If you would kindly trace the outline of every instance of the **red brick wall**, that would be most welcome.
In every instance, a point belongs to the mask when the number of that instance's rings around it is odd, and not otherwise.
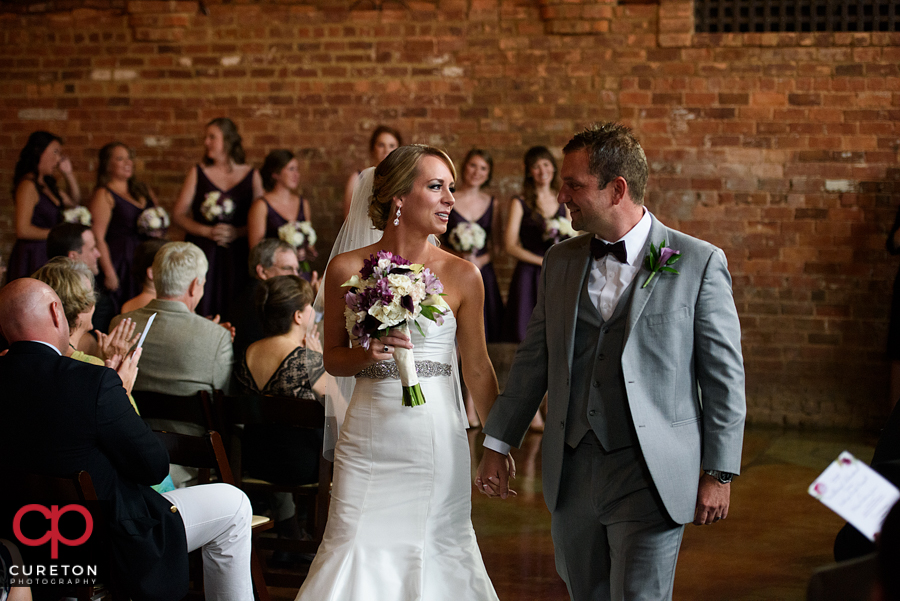
[[[305,193],[311,198],[324,249],[338,227],[341,194],[349,172],[366,165],[368,133],[381,121],[398,126],[410,140],[444,146],[457,158],[473,145],[490,149],[497,158],[493,192],[505,199],[519,187],[523,150],[537,143],[559,149],[576,129],[593,120],[618,119],[637,129],[652,166],[647,204],[664,222],[722,246],[729,258],[743,330],[751,421],[775,424],[865,427],[882,417],[888,369],[884,358],[892,280],[899,264],[884,252],[884,240],[900,199],[900,76],[900,35],[876,33],[692,35],[692,3],[678,0],[646,5],[562,0],[444,0],[410,3],[410,11],[389,0],[382,10],[348,10],[351,0],[227,2],[207,0],[208,16],[192,1],[93,0],[91,9],[71,9],[74,3],[46,2],[47,14],[0,14],[0,253],[7,254],[13,239],[9,184],[15,159],[29,132],[42,127],[63,135],[84,189],[90,189],[99,146],[118,138],[137,148],[139,172],[170,207],[186,169],[200,157],[203,123],[224,114],[238,122],[251,161],[258,164],[269,149],[286,146],[300,152]]]

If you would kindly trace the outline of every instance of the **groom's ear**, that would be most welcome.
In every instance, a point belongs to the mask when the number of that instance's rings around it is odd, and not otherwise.
[[[618,204],[627,198],[630,198],[627,181],[622,176],[618,176],[610,182],[612,185],[612,204]]]

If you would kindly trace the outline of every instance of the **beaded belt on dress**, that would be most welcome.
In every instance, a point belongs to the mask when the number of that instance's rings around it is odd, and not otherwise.
[[[356,378],[388,379],[387,378],[399,379],[399,370],[395,361],[383,361],[374,364],[364,369],[355,375]],[[417,376],[422,377],[450,376],[452,372],[451,365],[428,360],[415,361]]]

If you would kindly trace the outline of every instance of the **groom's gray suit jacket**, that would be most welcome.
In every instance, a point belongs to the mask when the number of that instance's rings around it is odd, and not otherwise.
[[[675,266],[681,274],[659,273],[646,288],[641,288],[651,273],[642,265],[632,285],[619,302],[628,303],[622,351],[616,376],[625,390],[628,415],[652,479],[671,519],[682,524],[693,520],[701,468],[739,473],[745,413],[744,371],[740,344],[740,328],[724,253],[713,245],[663,226],[652,214],[652,227],[643,254],[664,239],[670,247],[681,251],[682,257]],[[497,399],[483,432],[518,448],[546,390],[548,394],[548,412],[542,452],[543,492],[551,512],[557,505],[567,427],[567,418],[573,378],[592,378],[592,372],[572,373],[580,294],[591,265],[589,246],[591,235],[584,235],[554,246],[545,256],[537,301],[525,338],[518,348],[504,393]]]

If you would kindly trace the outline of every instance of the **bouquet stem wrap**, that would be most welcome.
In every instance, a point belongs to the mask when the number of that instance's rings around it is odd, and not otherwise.
[[[425,404],[425,399],[418,380],[415,363],[413,350],[399,347],[395,347],[393,352],[394,360],[397,366],[402,387],[402,406],[413,407]],[[394,328],[407,337],[410,335],[409,325],[405,322]]]

